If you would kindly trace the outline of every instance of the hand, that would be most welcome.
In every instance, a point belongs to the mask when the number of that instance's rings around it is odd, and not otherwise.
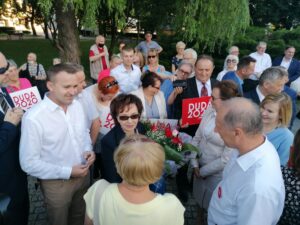
[[[179,124],[181,128],[185,128],[189,127],[189,124],[188,123],[184,124],[182,124],[182,119],[180,119],[179,122]]]
[[[88,174],[89,170],[89,166],[85,165],[76,165],[72,167],[71,176],[72,177],[76,178],[77,177],[84,177]]]
[[[173,83],[176,79],[177,81],[177,77],[178,76],[172,75],[168,77]]]
[[[15,108],[11,109],[8,109],[7,113],[5,114],[4,121],[9,122],[15,125],[16,127],[19,124],[24,113],[22,109],[20,108]]]
[[[200,171],[199,167],[195,167],[194,169],[193,167],[194,175],[195,177],[200,178],[201,177],[200,172]]]
[[[94,163],[95,159],[95,153],[92,151],[87,151],[83,153],[83,156],[86,161],[86,164],[85,165],[89,167],[90,166]]]
[[[174,91],[176,95],[177,97],[177,95],[182,93],[183,92],[183,88],[181,87],[176,87],[174,90]]]

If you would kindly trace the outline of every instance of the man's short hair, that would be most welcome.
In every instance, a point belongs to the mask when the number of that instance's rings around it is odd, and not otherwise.
[[[134,49],[131,47],[127,45],[125,45],[122,49],[122,53],[124,51],[129,52],[133,51],[134,53]]]
[[[230,55],[234,48],[235,49],[239,50],[239,48],[237,46],[231,46],[228,51],[228,52]]]
[[[82,65],[75,63],[65,63],[67,64],[73,67],[74,67],[74,69],[78,72],[84,71],[84,67]]]
[[[257,47],[262,46],[267,46],[267,43],[263,41],[259,41],[257,45]]]
[[[191,68],[191,73],[192,73],[194,69],[194,65],[193,65],[187,61],[185,60],[183,60],[179,63],[178,68],[179,70],[182,66],[187,65]]]
[[[296,49],[294,46],[290,45],[289,45],[285,47],[285,50],[289,50],[287,49],[292,48]]]
[[[184,50],[184,54],[191,54],[192,55],[193,59],[197,59],[197,53],[194,49],[190,48]]]
[[[255,135],[261,133],[262,133],[263,128],[261,114],[258,105],[248,99],[240,97],[236,97],[222,102],[223,106],[226,107],[227,111],[223,119],[224,123],[224,125],[230,129],[233,129],[238,127],[242,129],[245,133],[251,135]]]
[[[267,81],[272,82],[272,83],[278,80],[284,79],[286,75],[286,72],[282,69],[278,67],[271,67],[266,69],[265,69],[261,75],[259,79],[259,85],[261,86]]]
[[[249,63],[255,63],[256,61],[256,59],[255,59],[250,56],[246,56],[242,57],[239,61],[237,66],[237,70],[239,70],[247,67],[251,64]]]
[[[61,72],[65,72],[69,74],[74,74],[74,75],[78,72],[76,68],[69,63],[61,63],[53,66],[47,71],[47,80],[50,81],[54,81],[55,78],[57,74]]]
[[[208,60],[212,62],[212,65],[214,65],[214,59],[209,55],[208,55],[203,54],[199,56],[196,61],[195,65],[197,65],[197,63],[201,60]]]
[[[164,166],[165,154],[162,146],[155,142],[142,135],[132,135],[134,136],[127,137],[121,142],[114,155],[114,159],[118,173],[128,184],[136,186],[141,186],[148,185],[157,181],[161,177],[163,170]]]

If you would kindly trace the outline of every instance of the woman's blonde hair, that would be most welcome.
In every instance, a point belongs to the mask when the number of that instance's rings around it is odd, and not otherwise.
[[[185,50],[186,44],[184,42],[180,41],[176,43],[176,49],[179,48],[184,48]]]
[[[260,106],[261,107],[269,103],[277,103],[279,106],[279,113],[278,111],[279,117],[279,125],[284,127],[288,127],[290,123],[292,114],[292,103],[290,97],[285,93],[276,93],[278,94],[273,94],[267,95],[261,103]]]
[[[149,63],[149,58],[148,60],[149,53],[155,53],[157,58],[157,66],[159,63],[159,54],[157,50],[158,49],[152,48],[150,48],[148,52],[146,62],[147,60],[147,66]]]
[[[131,185],[137,186],[141,186],[148,185],[157,181],[161,177],[163,170],[164,166],[165,156],[162,146],[156,143],[149,139],[145,136],[141,135],[134,135],[124,138],[123,140],[114,154],[114,159],[118,173],[122,178],[126,182]]]

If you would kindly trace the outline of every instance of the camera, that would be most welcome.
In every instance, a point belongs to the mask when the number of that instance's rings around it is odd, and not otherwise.
[[[185,80],[175,80],[173,83],[173,88],[180,87],[184,88],[183,89],[187,88],[187,81]]]

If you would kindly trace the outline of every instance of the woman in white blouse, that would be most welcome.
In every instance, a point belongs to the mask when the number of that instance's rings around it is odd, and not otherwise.
[[[232,149],[227,148],[224,143],[219,134],[214,131],[216,114],[221,105],[222,101],[238,96],[238,89],[235,83],[231,81],[220,81],[212,88],[211,104],[204,113],[200,124],[192,141],[192,144],[198,147],[201,153],[201,157],[198,159],[191,160],[191,164],[194,170],[193,195],[200,208],[198,216],[200,217],[203,213],[203,209],[207,210],[213,191],[221,179],[223,170],[229,159]]]
[[[238,56],[234,55],[228,55],[225,60],[224,64],[224,68],[218,75],[216,79],[220,81],[221,81],[223,77],[226,73],[230,71],[234,71],[237,70],[237,65],[239,61],[239,60]]]

